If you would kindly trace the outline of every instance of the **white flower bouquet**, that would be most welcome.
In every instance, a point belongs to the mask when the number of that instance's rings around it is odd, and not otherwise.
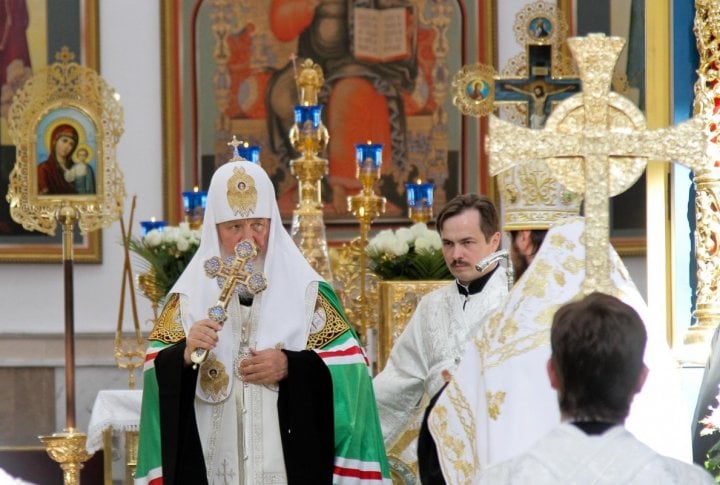
[[[400,228],[396,230],[383,230],[370,240],[365,250],[370,260],[370,269],[381,278],[385,280],[428,280],[449,279],[453,277],[445,263],[442,251],[442,241],[437,231],[431,230],[423,223],[417,223],[409,228]]]
[[[155,288],[164,297],[169,291],[182,273],[199,246],[201,229],[191,229],[187,221],[175,226],[166,226],[161,230],[153,229],[140,239],[134,238],[130,240],[129,249],[142,258],[145,271],[153,276]]]

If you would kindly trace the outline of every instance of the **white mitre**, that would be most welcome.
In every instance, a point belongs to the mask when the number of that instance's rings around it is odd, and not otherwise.
[[[567,301],[580,297],[585,274],[584,219],[578,217],[551,228],[533,262],[509,295],[504,307],[484,325],[460,365],[456,374],[437,403],[429,419],[429,427],[437,445],[441,465],[448,483],[469,483],[475,475],[488,466],[515,456],[529,449],[533,443],[560,422],[556,392],[550,387],[545,365],[550,355],[549,332],[554,312]],[[690,461],[689,421],[683,400],[676,365],[665,343],[653,338],[654,331],[650,335],[644,360],[650,371],[644,390],[635,398],[626,424],[629,430],[659,453]],[[647,324],[647,307],[616,252],[611,248],[611,281],[616,290],[615,295],[635,308]]]

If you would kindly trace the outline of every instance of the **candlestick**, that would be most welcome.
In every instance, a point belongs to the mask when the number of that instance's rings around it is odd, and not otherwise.
[[[423,183],[419,179],[416,183],[405,183],[407,193],[408,211],[408,215],[411,220],[416,223],[421,222],[426,223],[432,218],[433,194],[434,184],[429,182]]]
[[[360,273],[359,278],[360,294],[357,301],[360,317],[358,322],[360,337],[364,345],[368,345],[368,337],[376,325],[370,318],[373,312],[366,280],[367,272],[367,256],[365,250],[372,221],[385,211],[386,198],[374,194],[374,185],[380,177],[380,168],[382,161],[382,144],[374,144],[369,141],[363,144],[356,144],[357,176],[363,187],[359,194],[348,197],[348,209],[360,222],[360,236],[352,243],[358,251]]]
[[[140,223],[142,230],[142,236],[146,236],[149,231],[156,229],[161,230],[167,225],[167,221],[161,220],[157,220],[153,217],[148,221],[141,221]]]
[[[198,187],[194,187],[193,191],[185,191],[182,193],[185,216],[185,221],[188,222],[191,228],[195,229],[199,228],[202,224],[205,209],[207,202],[207,191],[200,191]]]
[[[328,132],[321,120],[322,106],[317,104],[317,91],[322,85],[324,80],[321,68],[309,59],[304,61],[297,76],[297,86],[302,95],[301,104],[294,107],[295,122],[288,135],[293,148],[299,152],[301,156],[290,161],[291,173],[298,179],[298,205],[294,211],[290,233],[292,238],[312,267],[328,281],[333,281],[323,217],[323,206],[321,194],[321,183],[323,176],[327,174],[328,161],[320,156],[330,138]]]

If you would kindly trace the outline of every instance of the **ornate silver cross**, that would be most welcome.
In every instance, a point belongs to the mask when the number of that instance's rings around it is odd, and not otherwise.
[[[227,318],[226,309],[232,295],[237,293],[240,288],[245,288],[254,295],[264,290],[267,286],[267,279],[261,272],[253,272],[249,261],[257,255],[257,247],[251,240],[242,240],[235,247],[235,255],[229,263],[216,256],[205,261],[204,268],[207,276],[211,278],[217,278],[221,289],[220,295],[216,304],[208,309],[208,318],[222,325]],[[199,348],[190,353],[194,369],[207,358],[208,350]]]

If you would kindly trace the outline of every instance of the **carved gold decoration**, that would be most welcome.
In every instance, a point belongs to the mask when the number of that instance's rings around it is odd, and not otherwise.
[[[495,95],[494,82],[495,71],[493,67],[485,64],[476,64],[463,66],[459,72],[454,75],[451,84],[453,96],[452,99],[453,103],[463,114],[478,117],[486,116],[494,110]]]
[[[35,73],[15,96],[8,115],[10,133],[17,150],[17,161],[11,173],[7,198],[10,203],[11,216],[27,230],[33,230],[54,235],[57,223],[56,213],[63,207],[71,207],[78,212],[78,225],[82,233],[105,227],[118,218],[122,211],[124,192],[123,176],[115,162],[115,148],[123,131],[123,114],[118,95],[94,70],[74,62],[74,55],[65,46],[56,56],[57,61],[46,68]],[[60,113],[60,120],[65,121],[64,113],[72,113],[93,124],[97,153],[96,194],[39,194],[37,177],[38,145],[43,134],[38,133],[39,125],[55,113]]]
[[[630,162],[644,164],[647,159],[684,160],[686,165],[696,170],[704,166],[705,137],[702,131],[703,121],[695,118],[673,128],[647,130],[632,127],[638,124],[625,122],[621,127],[614,126],[613,119],[635,118],[626,114],[625,110],[615,116],[610,114],[625,103],[616,101],[609,91],[613,67],[624,44],[624,39],[594,34],[587,37],[569,39],[568,44],[576,59],[583,83],[583,92],[563,101],[550,116],[544,129],[536,130],[515,126],[494,116],[490,116],[490,134],[487,140],[491,174],[495,175],[518,164],[537,159],[548,160],[558,181],[567,185],[577,183],[577,163],[562,162],[568,158],[582,157],[583,164],[586,224],[586,277],[582,291],[611,291],[609,251],[609,194],[625,183],[614,180],[622,177],[608,160],[617,157],[643,158],[641,162]]]
[[[378,348],[377,359],[378,371],[383,370],[395,342],[402,333],[413,314],[421,298],[433,290],[451,283],[445,279],[435,281],[383,281],[379,282],[380,306],[380,325],[378,331]],[[388,458],[397,480],[403,479],[399,483],[419,483],[417,456],[417,439],[424,411],[430,398],[426,394],[418,407],[419,413],[413,417],[408,427],[388,451]],[[415,477],[416,482],[409,482],[407,478],[411,472]]]
[[[346,314],[350,322],[356,325],[364,319],[368,322],[379,322],[379,278],[373,273],[367,270],[367,258],[363,256],[365,252],[365,246],[361,244],[360,238],[356,239],[339,247],[330,248],[330,256],[334,275],[333,286],[341,301]],[[375,355],[369,356],[375,361]],[[360,298],[363,293],[365,298]]]
[[[503,231],[532,230],[543,230],[568,217],[577,216],[580,212],[582,198],[575,193],[568,190],[556,180],[546,163],[541,160],[535,160],[499,174],[497,180],[505,216],[503,226]]]
[[[538,1],[527,5],[517,12],[513,28],[517,43],[524,46],[533,44],[538,45],[544,45],[553,44],[558,45],[565,41],[567,34],[568,27],[557,5],[548,2]],[[557,49],[558,53],[553,55],[559,55],[559,49]],[[553,65],[558,58],[553,60]],[[559,61],[556,65],[560,65]]]
[[[310,59],[305,59],[301,65],[296,80],[296,82],[300,89],[300,103],[305,106],[309,106],[318,104],[318,93],[324,82],[324,75],[321,67]]]
[[[59,463],[63,473],[63,480],[65,485],[80,485],[80,470],[84,467],[83,463],[89,459],[92,455],[87,451],[86,447],[87,435],[79,432],[73,428],[70,428],[61,433],[57,433],[47,436],[40,436],[40,440],[44,443],[48,454],[55,462]]]
[[[384,368],[392,348],[397,338],[401,335],[415,310],[421,298],[431,291],[451,283],[447,280],[438,280],[434,281],[380,281],[380,326],[378,332],[378,372]]]
[[[704,364],[710,349],[710,342],[714,331],[720,322],[720,252],[719,244],[720,236],[720,150],[718,139],[720,132],[720,113],[716,107],[720,100],[720,75],[717,70],[720,65],[720,38],[718,34],[720,27],[720,4],[712,0],[695,0],[696,14],[694,24],[699,60],[698,79],[695,85],[695,113],[706,116],[704,131],[708,143],[705,155],[707,168],[695,172],[696,197],[695,201],[696,219],[695,237],[697,272],[697,303],[694,315],[697,324],[691,326],[686,334],[684,343],[693,347],[692,352],[688,352],[698,364]]]
[[[328,161],[318,155],[326,148],[329,138],[327,129],[321,121],[316,129],[309,126],[299,126],[295,123],[289,133],[290,140],[294,148],[301,153],[300,157],[291,161],[291,172],[298,180],[299,203],[293,213],[291,236],[311,266],[327,280],[332,281],[332,272],[330,264],[323,214],[323,205],[321,195],[321,180],[328,172]],[[321,68],[307,58],[302,65],[296,79],[301,93],[303,106],[313,106],[317,104],[317,93],[324,80]]]
[[[126,464],[125,471],[125,483],[129,484],[134,482],[135,472],[137,464],[139,444],[139,431],[127,430],[129,431],[125,431],[125,460]]]

